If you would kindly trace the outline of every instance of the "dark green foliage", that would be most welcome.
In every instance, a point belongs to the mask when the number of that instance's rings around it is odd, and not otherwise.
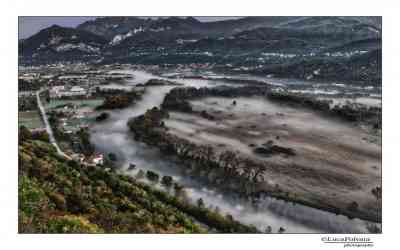
[[[21,97],[18,98],[18,111],[24,111],[37,110],[37,100],[35,95],[31,96],[27,96]]]
[[[39,140],[46,142],[50,142],[49,135],[48,133],[44,131],[45,132],[42,132],[38,133],[37,138]]]
[[[99,121],[103,121],[107,119],[108,119],[109,115],[108,113],[104,112],[102,113],[98,116],[96,117],[96,121],[101,122]]]
[[[67,208],[67,204],[64,196],[58,193],[54,192],[48,192],[47,195],[54,204],[55,202],[56,207],[61,210],[65,210]]]
[[[66,216],[62,216],[51,218],[48,222],[46,226],[48,231],[48,233],[77,233],[75,232],[84,233],[103,233],[103,230],[99,229],[97,225],[91,223],[85,218],[80,216],[70,215],[64,215]]]
[[[19,131],[19,142],[24,141],[32,139],[32,135],[30,131],[24,126],[20,126]]]
[[[91,144],[90,139],[90,133],[86,130],[88,129],[80,129],[77,133],[78,136],[81,142],[82,152],[84,155],[89,156],[93,154],[95,150],[94,146]]]
[[[33,140],[39,140],[45,142],[50,142],[48,133],[45,131],[38,131],[32,132],[27,128],[24,126],[20,126],[19,131],[19,142],[35,139]]]
[[[163,176],[161,182],[164,186],[169,187],[171,187],[173,183],[173,178],[170,176]]]
[[[110,95],[105,94],[105,98],[103,104],[99,106],[96,108],[97,110],[110,109],[121,109],[127,107],[132,104],[141,97],[142,93],[134,90],[132,90],[128,92],[124,91],[120,91],[116,94]]]
[[[201,198],[200,197],[197,201],[197,206],[200,208],[204,208],[205,205],[203,199]]]
[[[113,162],[117,161],[117,157],[116,154],[112,153],[109,153],[108,156],[109,160]]]
[[[153,78],[155,79],[151,79],[147,81],[144,85],[145,86],[157,86],[174,85],[182,85],[182,84],[175,82],[162,79],[157,79]]]
[[[159,175],[158,174],[154,172],[149,170],[149,171],[146,172],[146,175],[147,179],[148,179],[153,182],[158,182],[159,178]]]
[[[38,183],[35,179],[31,179],[26,176],[22,176],[19,180],[19,209],[28,216],[38,212],[44,209],[49,207],[49,200],[45,193]]]

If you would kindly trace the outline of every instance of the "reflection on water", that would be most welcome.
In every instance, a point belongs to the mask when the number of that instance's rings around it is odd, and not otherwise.
[[[277,232],[280,226],[285,228],[287,233],[310,233],[314,232],[345,233],[361,233],[366,232],[366,223],[358,219],[349,220],[347,217],[341,216],[300,205],[296,205],[271,198],[266,198],[262,200],[257,208],[242,199],[235,198],[232,194],[224,194],[215,189],[207,187],[203,184],[184,175],[174,161],[160,154],[158,150],[133,140],[128,131],[127,122],[129,118],[143,114],[148,109],[161,104],[165,95],[174,86],[165,86],[161,87],[148,87],[141,101],[127,109],[111,111],[109,120],[103,123],[95,125],[92,130],[92,141],[97,149],[105,153],[112,152],[116,154],[122,165],[125,173],[129,175],[135,175],[136,171],[126,171],[130,163],[136,164],[140,169],[157,171],[162,175],[170,175],[185,186],[189,198],[194,201],[201,197],[207,206],[214,208],[218,207],[221,213],[229,213],[236,219],[247,224],[252,224],[263,230],[268,226],[272,227],[273,232]],[[143,83],[155,76],[143,71],[124,71],[121,73],[131,73],[135,76],[125,84],[132,85]],[[178,81],[188,86],[201,87],[219,85],[216,80],[199,80],[183,79]]]

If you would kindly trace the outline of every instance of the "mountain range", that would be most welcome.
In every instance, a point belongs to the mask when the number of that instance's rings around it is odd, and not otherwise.
[[[192,17],[175,17],[152,19],[147,19],[135,17],[104,17],[85,22],[74,28],[67,28],[54,25],[41,31],[34,35],[19,42],[19,52],[21,64],[38,64],[63,61],[81,61],[103,63],[111,63],[115,62],[151,64],[202,63],[228,64],[240,67],[259,67],[262,71],[281,72],[284,65],[288,65],[292,68],[304,61],[313,64],[339,63],[345,65],[352,62],[351,57],[377,55],[373,51],[380,51],[382,22],[381,17],[296,17],[292,16],[286,17],[270,16],[272,17],[247,17],[236,19],[211,22],[202,22]]]

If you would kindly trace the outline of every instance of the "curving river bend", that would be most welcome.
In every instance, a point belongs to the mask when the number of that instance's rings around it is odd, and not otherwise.
[[[105,153],[112,152],[116,154],[123,167],[123,172],[128,175],[135,175],[137,171],[128,171],[127,169],[130,163],[136,164],[139,169],[156,171],[162,175],[169,175],[185,186],[189,198],[194,202],[201,197],[207,206],[218,207],[221,213],[228,213],[241,222],[247,224],[252,224],[263,230],[268,226],[272,226],[272,232],[276,233],[280,227],[284,228],[286,233],[369,233],[366,227],[369,222],[357,219],[350,220],[347,217],[296,204],[290,203],[266,197],[256,209],[246,201],[236,198],[232,195],[220,192],[182,174],[176,163],[160,154],[158,150],[132,139],[127,126],[128,119],[143,114],[148,109],[161,104],[164,96],[175,86],[147,87],[143,99],[131,107],[121,110],[110,111],[110,119],[103,123],[94,125],[91,131],[91,139],[98,150]],[[134,71],[126,70],[117,72],[132,74],[134,77],[127,82],[128,86],[146,82],[149,79],[158,77],[143,71]],[[204,80],[180,79],[179,82],[191,87],[209,87],[226,84],[217,80]]]

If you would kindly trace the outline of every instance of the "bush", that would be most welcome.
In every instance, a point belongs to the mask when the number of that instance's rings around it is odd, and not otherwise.
[[[49,199],[55,203],[57,208],[61,210],[65,210],[67,208],[66,204],[66,200],[65,200],[64,196],[58,193],[53,192],[49,192],[48,195]]]
[[[45,132],[41,132],[37,135],[37,139],[45,142],[50,142],[49,134],[48,133],[44,131]]]
[[[67,164],[69,164],[67,165],[73,168],[76,169],[80,166],[78,162],[74,160],[68,160]]]
[[[152,171],[148,170],[146,173],[146,175],[147,179],[148,179],[153,182],[158,182],[159,180],[159,175],[156,173]]]
[[[24,126],[20,126],[19,133],[19,140],[20,142],[32,139],[32,135],[30,131]]]
[[[99,121],[103,121],[109,118],[109,114],[105,112],[102,113],[98,116],[96,117],[96,121],[101,122]]]
[[[19,180],[19,207],[23,212],[29,216],[40,211],[49,206],[49,201],[44,191],[41,189],[36,181],[25,176],[22,176]]]
[[[103,230],[99,229],[97,225],[91,223],[85,218],[81,216],[69,215],[66,215],[58,217],[52,218],[48,221],[47,226],[47,232],[50,233],[103,233]]]
[[[358,204],[358,203],[354,201],[350,203],[347,208],[349,208],[347,209],[353,212],[357,212],[358,210],[359,205]]]
[[[199,198],[197,201],[197,206],[200,208],[204,208],[205,206],[204,202],[202,198]]]
[[[170,176],[163,176],[161,182],[164,186],[169,187],[171,187],[173,183],[173,178]]]
[[[91,156],[95,151],[95,149],[93,145],[90,141],[90,134],[87,129],[80,129],[77,134],[79,137],[81,142],[82,148],[82,153],[87,156]]]
[[[116,154],[112,153],[109,153],[108,156],[109,160],[114,162],[117,161],[117,157]]]
[[[92,206],[91,202],[83,197],[82,195],[75,192],[66,197],[67,205],[69,211],[76,213],[85,213],[89,211]]]

